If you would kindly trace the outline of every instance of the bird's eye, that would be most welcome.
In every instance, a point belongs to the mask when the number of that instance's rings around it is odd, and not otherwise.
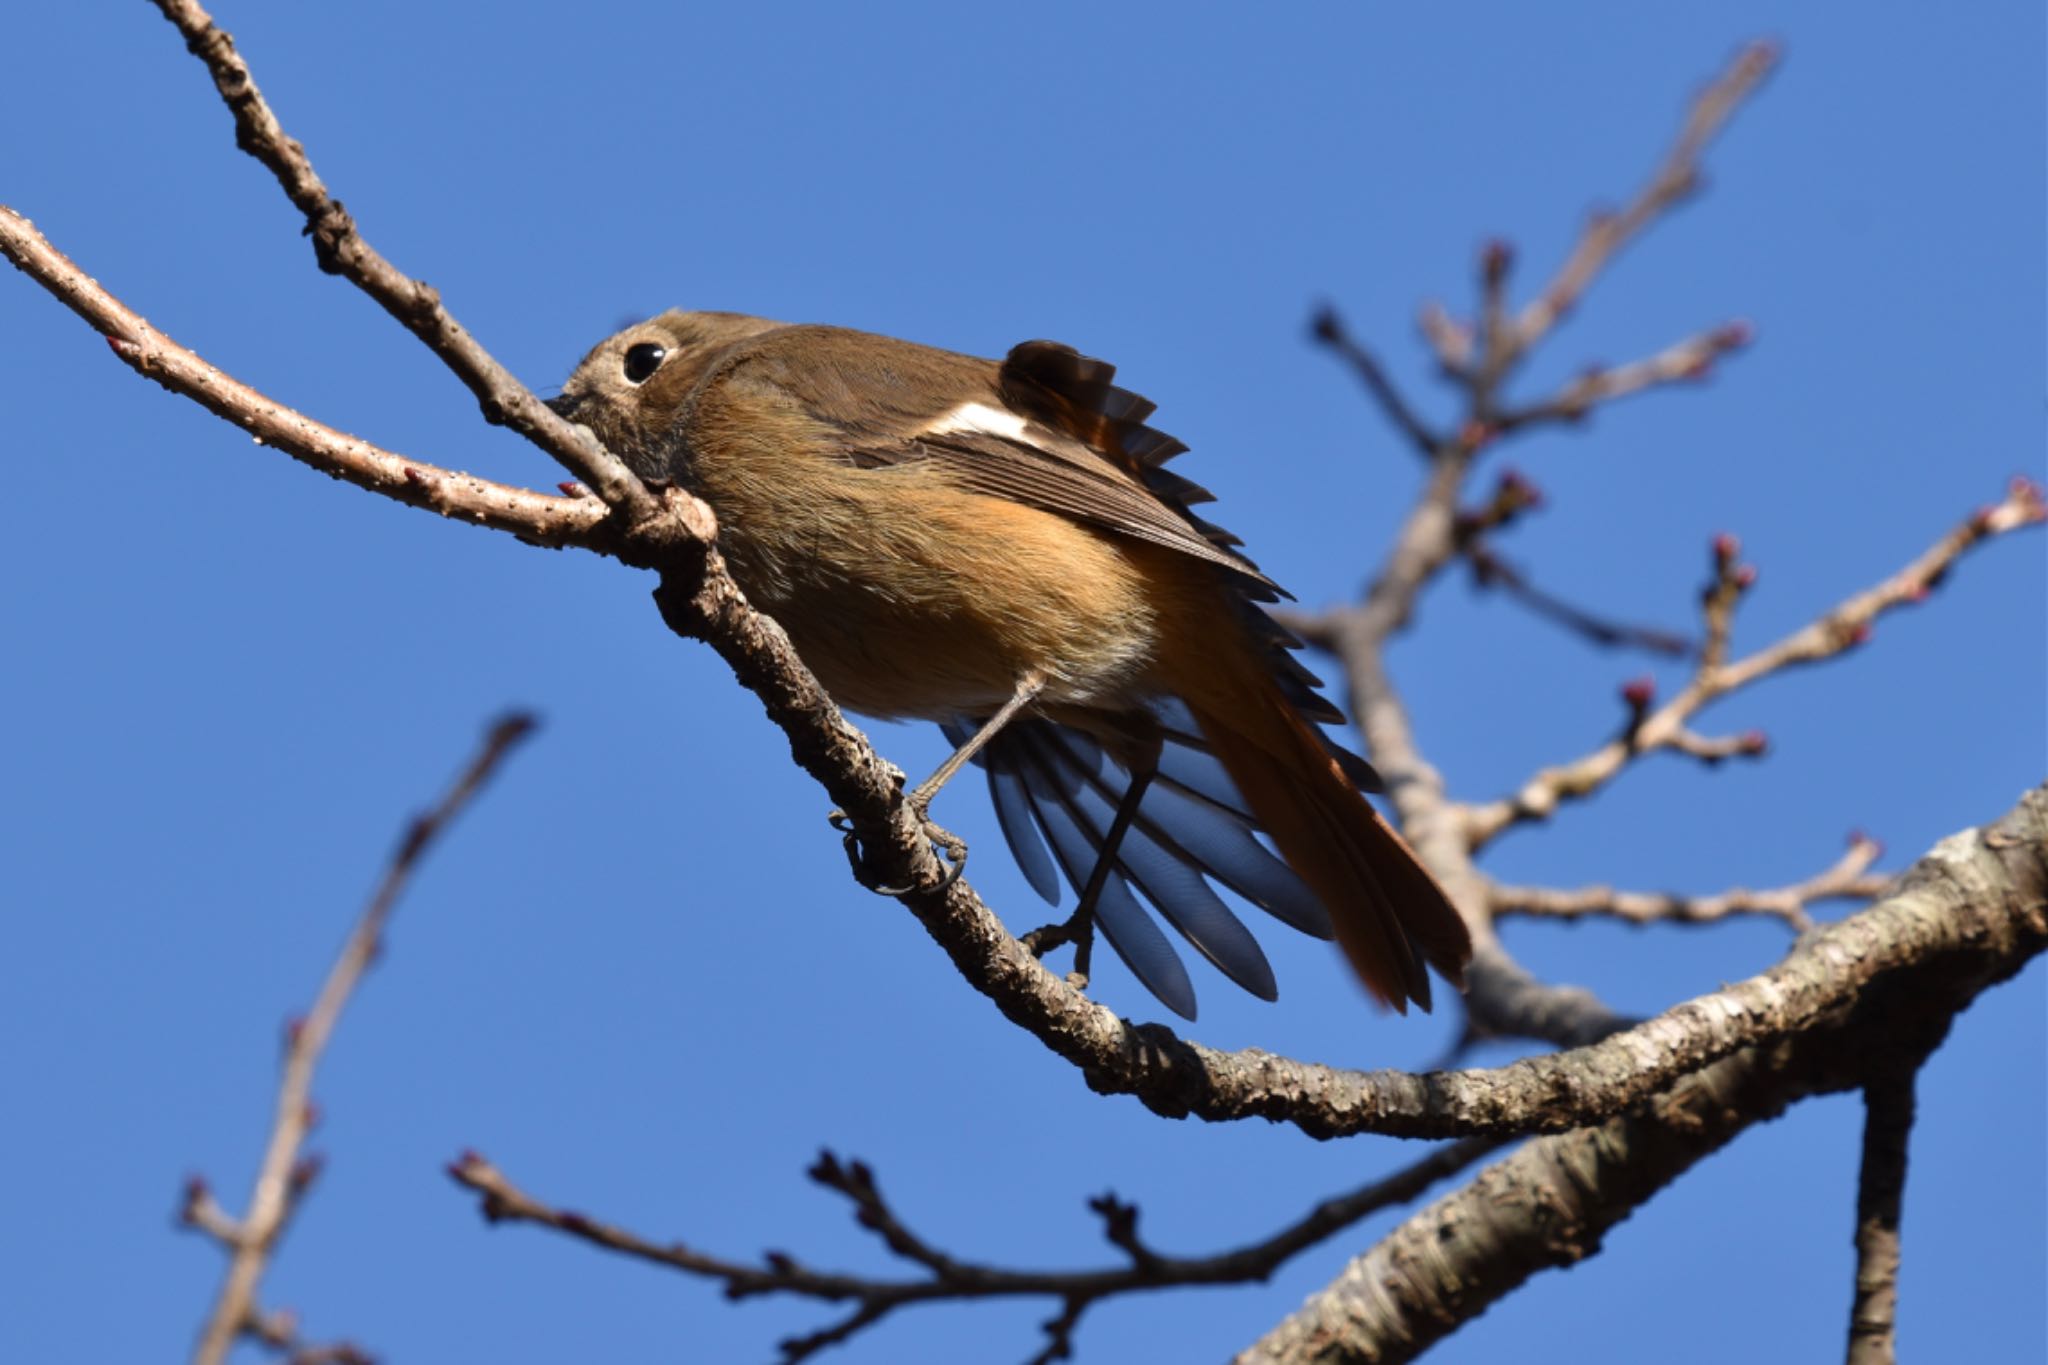
[[[637,385],[645,382],[661,366],[667,355],[667,349],[657,343],[643,342],[629,347],[624,356],[624,375],[628,382]]]

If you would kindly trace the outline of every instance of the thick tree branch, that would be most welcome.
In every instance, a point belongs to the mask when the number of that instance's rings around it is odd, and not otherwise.
[[[318,1159],[299,1155],[314,1118],[310,1094],[315,1069],[354,990],[379,953],[386,922],[422,857],[486,782],[509,751],[534,728],[532,718],[517,714],[495,723],[476,755],[434,808],[412,821],[328,974],[309,1013],[291,1024],[271,1135],[244,1215],[237,1221],[221,1209],[201,1180],[188,1181],[181,1220],[218,1240],[230,1254],[229,1268],[193,1355],[198,1365],[220,1365],[236,1338],[245,1334],[277,1336],[276,1322],[260,1312],[256,1298],[258,1285],[292,1212],[319,1171]],[[295,1325],[283,1334],[286,1344],[296,1342]]]
[[[2024,920],[2016,954],[1923,959],[1909,972],[1876,978],[1819,1027],[1732,1054],[1631,1113],[1590,1129],[1534,1141],[1482,1172],[1474,1181],[1411,1217],[1237,1359],[1241,1365],[1395,1365],[1413,1358],[1546,1268],[1567,1266],[1599,1251],[1603,1235],[1666,1185],[1740,1133],[1807,1096],[1860,1088],[1895,1055],[1923,1055],[1939,1043],[1954,1017],[1984,990],[2014,975],[2048,940],[2048,788],[2034,790],[1997,824],[1944,840],[1908,876],[1939,901],[1968,916],[1978,907],[2005,906]]]
[[[893,1210],[864,1162],[843,1162],[827,1151],[808,1173],[813,1181],[848,1198],[859,1224],[877,1235],[892,1254],[925,1272],[915,1279],[889,1279],[814,1270],[786,1253],[770,1252],[759,1265],[698,1252],[678,1242],[656,1242],[617,1226],[549,1205],[521,1190],[488,1160],[468,1152],[448,1168],[453,1180],[480,1195],[480,1210],[490,1222],[526,1222],[544,1226],[604,1249],[720,1283],[729,1299],[775,1294],[855,1306],[827,1327],[778,1343],[785,1365],[803,1360],[880,1322],[897,1309],[921,1303],[1009,1297],[1050,1297],[1061,1301],[1062,1311],[1044,1324],[1049,1339],[1038,1360],[1067,1359],[1081,1314],[1100,1301],[1122,1295],[1180,1287],[1263,1281],[1294,1256],[1379,1210],[1407,1202],[1492,1152],[1505,1139],[1473,1138],[1446,1145],[1391,1175],[1316,1205],[1307,1214],[1255,1243],[1210,1256],[1184,1257],[1159,1253],[1138,1240],[1138,1209],[1110,1195],[1089,1201],[1105,1222],[1105,1238],[1128,1258],[1130,1264],[1088,1271],[1024,1271],[966,1261],[935,1249]]]
[[[659,511],[643,518],[622,517],[610,543],[621,559],[663,569],[657,601],[672,628],[712,643],[790,738],[793,754],[852,818],[873,871],[893,883],[920,888],[902,896],[968,979],[1011,1019],[1081,1067],[1098,1089],[1136,1094],[1161,1112],[1221,1119],[1260,1116],[1289,1121],[1320,1135],[1372,1131],[1439,1136],[1581,1122],[1632,1102],[1693,1067],[1753,1040],[1749,1032],[1702,1029],[1632,1084],[1590,1084],[1586,1070],[1622,1060],[1618,1055],[1546,1059],[1550,1070],[1467,1073],[1426,1078],[1341,1071],[1252,1053],[1219,1053],[1182,1040],[1163,1027],[1131,1027],[1042,968],[963,882],[942,889],[946,874],[901,795],[902,774],[881,759],[824,695],[773,622],[750,610],[709,541],[714,525],[702,504],[675,489],[661,489]],[[1426,491],[1364,603],[1332,628],[1350,667],[1361,725],[1390,784],[1408,834],[1474,920],[1482,958],[1497,950],[1485,923],[1483,884],[1471,868],[1462,819],[1417,749],[1403,709],[1379,664],[1379,645],[1407,619],[1423,586],[1453,557],[1457,494],[1487,432],[1468,422],[1433,461]],[[254,97],[236,57],[220,79],[243,124]],[[435,318],[435,336],[461,332],[438,307],[408,298]],[[233,50],[209,38],[201,44],[218,74]],[[1768,1027],[1800,1027],[1801,1014],[1771,1010]],[[337,245],[335,260],[354,259],[373,262]],[[196,24],[192,6],[168,5]],[[1565,1096],[1586,1098],[1583,1114]]]

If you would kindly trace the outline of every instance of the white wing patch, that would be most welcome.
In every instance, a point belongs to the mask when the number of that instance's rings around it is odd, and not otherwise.
[[[1037,445],[1027,434],[1028,422],[1018,414],[970,400],[942,416],[925,429],[925,434],[938,435],[957,432],[968,432],[994,436],[1024,445]]]

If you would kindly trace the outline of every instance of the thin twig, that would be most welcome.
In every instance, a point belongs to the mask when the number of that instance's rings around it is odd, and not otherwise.
[[[1354,339],[1333,306],[1325,305],[1316,312],[1311,324],[1311,334],[1349,364],[1391,422],[1425,458],[1433,456],[1442,443],[1442,438],[1430,429],[1388,375],[1377,357]]]
[[[1690,683],[1661,707],[1647,711],[1630,731],[1571,762],[1539,772],[1512,796],[1465,809],[1468,845],[1475,851],[1517,824],[1548,818],[1564,801],[1582,799],[1599,790],[1639,756],[1662,749],[1676,749],[1706,756],[1745,752],[1752,735],[1725,742],[1701,741],[1689,735],[1686,722],[1711,702],[1790,667],[1833,658],[1869,640],[1874,620],[1889,610],[1920,602],[1944,579],[1961,556],[1996,536],[2048,522],[2048,507],[2038,486],[2015,478],[2002,502],[1974,513],[1899,571],[1766,647],[1733,662],[1702,665]],[[1721,598],[1709,596],[1709,642],[1726,638],[1726,623],[1715,619]]]
[[[1683,657],[1693,652],[1692,639],[1657,627],[1608,619],[1534,585],[1523,570],[1498,555],[1483,541],[1473,540],[1462,551],[1472,570],[1474,584],[1483,589],[1497,589],[1536,615],[1601,648],[1633,649],[1663,657]]]
[[[1571,919],[1600,916],[1637,924],[1664,922],[1702,924],[1740,915],[1775,917],[1801,933],[1813,926],[1806,907],[1819,902],[1838,899],[1869,900],[1882,893],[1893,878],[1869,870],[1883,849],[1878,842],[1859,833],[1851,836],[1848,849],[1831,867],[1801,882],[1770,890],[1733,889],[1715,895],[1690,897],[1666,893],[1623,892],[1604,885],[1571,890],[1495,884],[1488,890],[1492,915]]]
[[[816,1331],[778,1343],[785,1365],[803,1360],[912,1304],[1003,1297],[1052,1297],[1061,1300],[1062,1311],[1043,1325],[1049,1339],[1040,1360],[1064,1359],[1072,1349],[1072,1331],[1089,1305],[1119,1295],[1176,1287],[1262,1281],[1287,1260],[1379,1210],[1407,1202],[1498,1148],[1505,1138],[1469,1138],[1439,1148],[1395,1173],[1319,1204],[1302,1217],[1257,1242],[1205,1258],[1159,1255],[1136,1239],[1136,1208],[1107,1196],[1090,1204],[1104,1218],[1106,1239],[1129,1257],[1129,1264],[1088,1271],[1022,1271],[961,1260],[934,1249],[890,1207],[867,1166],[824,1154],[808,1173],[814,1181],[849,1198],[859,1224],[877,1233],[891,1252],[926,1272],[916,1279],[888,1279],[814,1270],[785,1253],[770,1252],[761,1264],[736,1261],[645,1238],[621,1227],[552,1206],[524,1192],[482,1156],[467,1152],[448,1169],[453,1180],[480,1195],[480,1210],[488,1220],[537,1223],[610,1251],[721,1283],[729,1299],[774,1294],[855,1305],[853,1311]]]
[[[1501,412],[1493,419],[1502,434],[1548,424],[1582,422],[1596,407],[1657,387],[1682,382],[1700,382],[1712,375],[1717,359],[1751,343],[1754,330],[1745,322],[1732,322],[1689,337],[1649,357],[1618,366],[1589,368],[1546,400]]]
[[[299,142],[287,135],[229,36],[195,0],[155,0],[158,9],[181,33],[188,49],[206,66],[235,123],[237,145],[268,168],[303,217],[321,270],[348,278],[430,348],[478,398],[486,422],[508,426],[546,450],[608,506],[622,511],[631,522],[662,515],[663,504],[625,465],[586,430],[569,424],[543,405],[448,314],[432,286],[404,274],[371,247],[339,200],[332,198]]]
[[[383,496],[457,520],[505,531],[545,547],[578,544],[597,549],[595,530],[607,517],[606,505],[590,497],[556,497],[487,480],[399,455],[319,422],[241,382],[165,336],[54,247],[21,214],[0,205],[0,253],[106,338],[115,356],[139,374],[193,401],[252,435],[258,445],[273,447],[317,470]]]
[[[1700,182],[1700,162],[1705,149],[1735,111],[1776,65],[1780,51],[1775,43],[1763,41],[1746,44],[1727,69],[1701,92],[1690,108],[1679,135],[1648,182],[1620,212],[1594,214],[1568,258],[1546,287],[1520,311],[1507,339],[1503,369],[1522,357],[1573,309],[1595,279],[1630,241],[1654,220],[1696,191]]]
[[[306,1164],[299,1155],[312,1121],[310,1094],[315,1068],[349,999],[379,951],[386,922],[425,852],[484,784],[508,752],[535,727],[532,717],[515,713],[494,724],[476,755],[432,810],[412,820],[328,974],[310,1011],[290,1027],[271,1134],[244,1216],[230,1222],[199,1182],[188,1182],[184,1216],[190,1224],[217,1237],[230,1253],[229,1268],[193,1355],[198,1365],[219,1365],[235,1339],[257,1321],[256,1290],[286,1222],[317,1167]]]

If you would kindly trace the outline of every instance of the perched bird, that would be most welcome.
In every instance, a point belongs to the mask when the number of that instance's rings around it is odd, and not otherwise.
[[[999,363],[836,327],[784,324],[730,313],[673,311],[621,331],[590,350],[550,406],[591,430],[644,479],[681,483],[716,510],[721,551],[748,598],[780,623],[821,683],[841,706],[879,718],[937,720],[961,749],[913,798],[921,808],[966,757],[985,768],[1001,826],[1029,882],[1056,904],[1059,866],[1112,947],[1163,1004],[1192,1019],[1194,990],[1176,949],[1136,899],[1139,893],[1199,952],[1255,996],[1276,998],[1274,974],[1256,941],[1209,884],[1215,881],[1303,932],[1337,940],[1364,985],[1392,1008],[1430,1004],[1429,966],[1459,984],[1471,942],[1445,893],[1362,795],[1378,777],[1318,727],[1343,718],[1289,652],[1299,645],[1258,606],[1280,594],[1226,533],[1189,510],[1211,495],[1164,467],[1185,446],[1144,423],[1154,405],[1112,383],[1113,367],[1051,342],[1024,342]]]

